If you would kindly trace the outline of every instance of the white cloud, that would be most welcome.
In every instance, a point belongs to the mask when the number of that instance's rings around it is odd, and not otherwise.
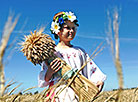
[[[107,37],[99,36],[93,36],[81,35],[77,35],[77,37],[85,38],[92,39],[107,39]],[[120,40],[125,41],[138,41],[138,38],[119,38]]]

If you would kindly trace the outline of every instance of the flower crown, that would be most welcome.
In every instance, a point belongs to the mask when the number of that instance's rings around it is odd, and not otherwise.
[[[79,25],[76,23],[78,22],[75,15],[73,14],[75,13],[69,12],[63,12],[63,13],[55,18],[55,20],[53,20],[51,25],[51,29],[50,29],[52,34],[58,34],[58,32],[60,32],[61,27],[62,29],[63,23],[64,25],[66,20],[70,20],[70,21],[75,23],[78,27]]]

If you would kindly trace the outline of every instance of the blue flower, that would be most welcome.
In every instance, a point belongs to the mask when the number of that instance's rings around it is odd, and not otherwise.
[[[64,22],[63,18],[59,18],[58,21],[60,25],[61,23],[61,26]]]

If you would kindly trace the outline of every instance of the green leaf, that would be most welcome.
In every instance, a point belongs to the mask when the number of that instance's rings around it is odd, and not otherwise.
[[[58,18],[57,16],[56,21],[58,21],[59,17]]]
[[[63,15],[63,17],[64,21],[66,19],[68,19],[67,15]]]

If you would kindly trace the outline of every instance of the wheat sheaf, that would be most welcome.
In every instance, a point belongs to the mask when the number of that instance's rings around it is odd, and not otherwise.
[[[26,36],[25,37],[25,41],[21,43],[22,49],[20,50],[24,53],[24,57],[25,55],[28,61],[29,59],[34,65],[39,64],[40,64],[44,61],[49,59],[53,57],[53,53],[55,52],[54,46],[55,48],[55,43],[51,38],[50,36],[41,32],[37,32],[35,29],[34,34],[32,31],[30,35]]]

